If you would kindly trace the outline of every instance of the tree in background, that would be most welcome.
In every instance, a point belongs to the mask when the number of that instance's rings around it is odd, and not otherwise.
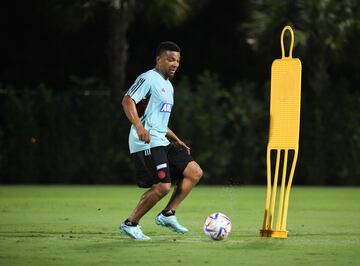
[[[77,0],[71,1],[53,0],[45,1],[35,0],[25,3],[20,9],[13,3],[6,3],[0,12],[7,26],[4,39],[8,50],[2,51],[7,53],[6,59],[10,62],[3,62],[7,67],[0,77],[11,84],[19,84],[35,88],[41,83],[46,83],[55,88],[65,89],[71,81],[69,77],[75,76],[79,79],[85,79],[92,78],[106,82],[111,89],[115,100],[119,103],[122,97],[126,80],[127,68],[129,53],[129,27],[139,19],[145,18],[148,24],[161,23],[163,28],[172,28],[180,24],[199,9],[206,0],[176,0],[172,1],[160,0]],[[144,46],[148,42],[147,38],[143,38]],[[18,64],[24,65],[19,69]]]

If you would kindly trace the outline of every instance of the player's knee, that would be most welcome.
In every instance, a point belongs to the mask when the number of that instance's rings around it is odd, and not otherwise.
[[[198,167],[197,167],[194,174],[196,181],[196,182],[200,182],[198,181],[202,178],[203,174],[203,171],[200,166]]]
[[[193,162],[190,166],[189,164],[189,169],[186,169],[185,177],[191,179],[193,182],[198,183],[202,177],[203,175],[203,171],[199,165],[197,163]]]

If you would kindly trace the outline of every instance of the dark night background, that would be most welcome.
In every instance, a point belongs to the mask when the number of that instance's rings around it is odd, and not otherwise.
[[[204,184],[266,184],[266,148],[268,129],[270,70],[272,61],[281,57],[280,34],[284,25],[291,25],[295,33],[293,56],[302,60],[302,106],[299,157],[294,180],[294,184],[331,185],[360,185],[360,92],[359,88],[360,28],[360,3],[356,1],[324,1],[304,0],[286,1],[226,0],[221,2],[208,0],[169,1],[159,0],[141,1],[131,0],[45,1],[7,1],[0,5],[1,32],[0,53],[0,183],[134,183],[133,165],[128,154],[127,138],[130,125],[124,114],[120,103],[122,96],[138,75],[154,66],[156,45],[161,41],[172,40],[179,44],[182,49],[180,68],[173,82],[175,89],[175,102],[170,125],[177,135],[191,146],[193,155],[205,171]]]

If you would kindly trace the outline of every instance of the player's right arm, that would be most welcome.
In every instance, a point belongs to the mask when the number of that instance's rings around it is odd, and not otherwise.
[[[150,141],[150,135],[148,131],[146,130],[142,124],[137,111],[135,102],[134,101],[130,96],[126,95],[125,95],[122,101],[122,103],[123,109],[126,115],[129,120],[134,126],[136,130],[138,136],[140,140],[144,141],[145,143],[149,143]]]

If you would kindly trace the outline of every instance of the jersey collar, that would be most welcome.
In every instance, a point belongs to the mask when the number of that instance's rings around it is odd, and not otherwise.
[[[159,71],[155,68],[153,68],[153,71],[157,72],[160,76],[161,74],[161,77],[165,80],[169,80],[167,79],[166,79],[164,75]]]

